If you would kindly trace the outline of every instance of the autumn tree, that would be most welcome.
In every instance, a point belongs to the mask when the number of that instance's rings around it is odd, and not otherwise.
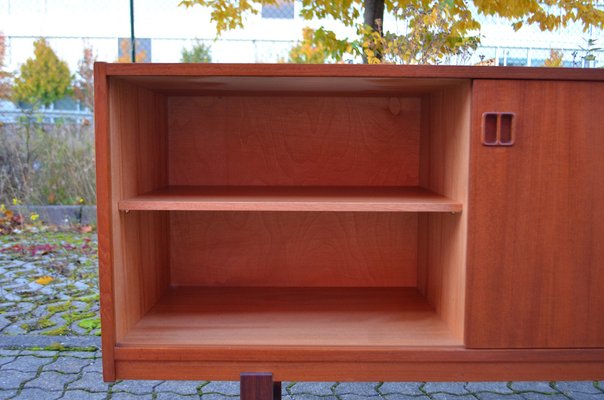
[[[577,21],[586,30],[591,27],[604,28],[604,11],[598,9],[594,2],[582,0],[526,0],[513,2],[501,0],[340,0],[302,0],[300,16],[305,19],[333,19],[341,22],[344,26],[354,28],[357,34],[353,37],[337,37],[335,33],[322,27],[313,31],[313,42],[323,44],[333,59],[340,60],[346,55],[362,56],[365,62],[376,63],[382,62],[419,63],[435,62],[445,57],[462,54],[476,47],[479,42],[478,31],[480,27],[475,14],[494,15],[507,19],[516,30],[527,24],[536,24],[543,30],[553,30]],[[199,5],[210,8],[211,19],[215,22],[218,36],[224,31],[243,27],[246,15],[257,14],[261,5],[276,5],[280,0],[182,0],[180,4],[188,7]],[[391,15],[403,28],[391,31],[384,23],[385,12]]]
[[[321,64],[326,63],[326,61],[330,59],[330,51],[325,46],[322,41],[315,40],[314,30],[306,26],[303,30],[303,39],[289,51],[289,63],[314,64]]]
[[[85,47],[83,51],[83,56],[78,63],[78,67],[74,84],[74,96],[85,106],[89,109],[92,110],[94,106],[94,86],[93,82],[94,74],[93,70],[96,59],[93,53],[93,49],[90,47]]]
[[[34,42],[34,58],[30,58],[21,66],[19,75],[16,77],[13,89],[13,101],[29,104],[36,108],[43,105],[48,106],[57,100],[64,98],[72,93],[72,77],[66,62],[59,59],[56,54],[44,38],[42,38]]]
[[[0,99],[5,99],[10,98],[10,84],[11,74],[5,71],[5,65],[6,43],[6,39],[4,34],[0,31]]]

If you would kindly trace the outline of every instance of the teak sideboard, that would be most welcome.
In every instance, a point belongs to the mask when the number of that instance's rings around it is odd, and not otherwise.
[[[511,380],[604,379],[604,70],[486,67],[329,65],[95,64],[95,109],[103,366],[105,379],[239,379],[240,372],[272,372],[276,380]]]

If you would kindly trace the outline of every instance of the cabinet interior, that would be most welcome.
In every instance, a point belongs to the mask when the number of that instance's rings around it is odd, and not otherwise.
[[[466,206],[470,119],[470,80],[369,78],[229,77],[163,77],[113,77],[109,79],[113,266],[116,336],[118,346],[241,346],[274,345],[297,346],[449,346],[463,344],[465,281]]]

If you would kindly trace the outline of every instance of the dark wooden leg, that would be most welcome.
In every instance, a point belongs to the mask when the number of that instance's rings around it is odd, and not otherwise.
[[[282,386],[280,381],[278,382],[274,382],[273,385],[273,399],[276,400],[281,400],[281,396]]]
[[[281,382],[273,382],[272,377],[272,373],[241,373],[240,380],[240,400],[266,400],[281,399]]]

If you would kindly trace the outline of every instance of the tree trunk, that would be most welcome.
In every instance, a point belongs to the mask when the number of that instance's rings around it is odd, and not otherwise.
[[[364,0],[364,24],[371,27],[374,31],[378,32],[382,36],[383,32],[384,4],[384,0]],[[375,56],[381,60],[382,56],[378,52]],[[363,54],[363,62],[367,64],[367,58]]]

